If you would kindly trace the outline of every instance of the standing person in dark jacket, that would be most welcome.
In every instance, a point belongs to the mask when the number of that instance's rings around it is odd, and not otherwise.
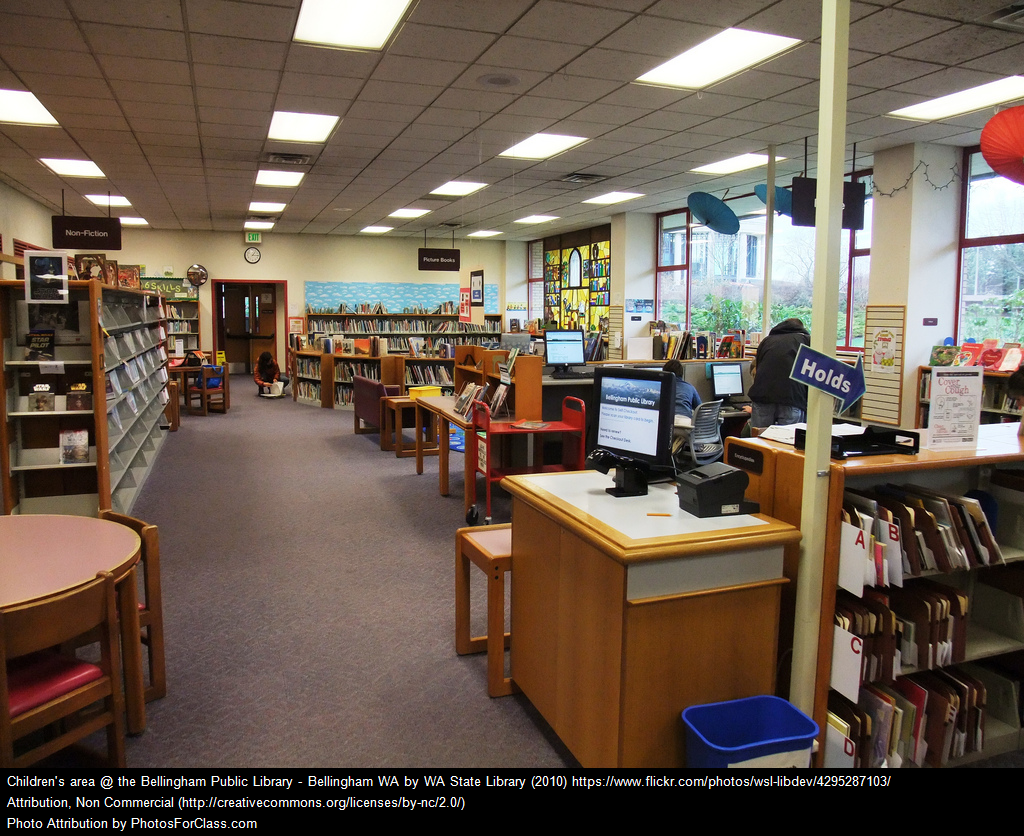
[[[800,345],[810,345],[809,334],[800,318],[790,318],[775,326],[758,347],[755,363],[755,377],[749,393],[752,403],[751,425],[754,435],[774,424],[786,425],[806,421],[807,386],[789,379]]]

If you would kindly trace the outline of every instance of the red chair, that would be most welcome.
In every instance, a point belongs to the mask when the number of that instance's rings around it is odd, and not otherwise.
[[[105,727],[107,731],[107,749],[110,766],[125,768],[124,709],[114,583],[110,573],[102,573],[97,579],[71,591],[0,611],[0,767],[24,767],[47,757]],[[97,630],[101,656],[98,664],[89,663],[51,649]],[[56,730],[49,737],[25,739],[48,726]],[[15,743],[24,740],[24,745],[16,748]]]
[[[189,372],[190,380],[186,390],[186,409],[188,414],[206,416],[210,411],[226,413],[230,406],[229,393],[229,376],[227,366],[206,366],[199,368],[193,378]]]
[[[513,428],[509,422],[493,422],[489,407],[483,401],[474,401],[472,410],[473,430],[467,434],[466,454],[474,464],[476,473],[481,473],[485,476],[486,508],[485,523],[491,523],[491,485],[508,476],[518,474],[583,470],[585,465],[585,446],[586,424],[585,403],[578,398],[565,397],[562,406],[562,420],[558,422],[541,422],[546,426],[537,428]],[[502,468],[497,452],[497,438],[510,435],[550,434],[562,433],[562,461],[558,464],[529,466],[522,468]],[[475,513],[471,510],[469,518]]]

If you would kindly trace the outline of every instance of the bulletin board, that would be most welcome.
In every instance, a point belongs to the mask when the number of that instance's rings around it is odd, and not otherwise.
[[[898,426],[900,422],[904,371],[903,361],[905,334],[906,306],[869,306],[866,310],[864,361],[864,373],[866,390],[861,407],[861,419],[876,423]]]

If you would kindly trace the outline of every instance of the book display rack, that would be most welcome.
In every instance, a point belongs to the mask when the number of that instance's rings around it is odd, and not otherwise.
[[[168,335],[168,346],[173,354],[176,341],[180,340],[182,353],[188,350],[201,350],[200,341],[199,300],[182,300],[165,301],[166,327]]]
[[[1017,422],[1021,420],[1021,411],[1013,407],[1012,399],[1007,396],[1007,383],[1012,373],[985,370],[983,379],[981,415],[981,423]],[[928,427],[931,399],[932,366],[921,366],[918,370],[918,388],[919,396],[916,423],[917,428]]]
[[[128,513],[165,437],[163,411],[168,399],[165,310],[159,296],[144,291],[111,287],[94,280],[69,281],[68,302],[54,305],[26,305],[23,282],[0,281],[0,339],[4,376],[4,398],[0,402],[0,477],[4,513],[47,513],[95,515],[101,506]],[[50,351],[35,339],[30,349],[28,332],[53,331]]]
[[[515,360],[511,373],[511,382],[505,400],[509,413],[519,420],[542,420],[542,372],[544,364],[543,358],[537,355],[518,355]],[[459,393],[468,382],[485,387],[476,399],[490,403],[494,393],[501,381],[498,365],[505,362],[509,351],[484,349],[479,346],[460,346],[455,348],[454,375],[454,390]]]
[[[977,450],[949,452],[923,450],[912,456],[870,456],[832,463],[829,472],[829,502],[813,716],[825,735],[818,765],[869,768],[881,766],[954,765],[1024,748],[1020,711],[1021,688],[1024,683],[1024,461],[1024,448],[1015,423],[982,426]],[[751,481],[748,497],[762,502],[762,511],[784,521],[799,522],[804,456],[774,441],[728,439],[726,461],[747,471]],[[998,515],[981,514],[975,491],[995,499]],[[784,614],[780,647],[784,652],[792,626]],[[787,577],[799,584],[795,566],[786,566]]]

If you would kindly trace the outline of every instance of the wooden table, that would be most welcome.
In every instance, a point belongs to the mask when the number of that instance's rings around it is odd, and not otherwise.
[[[424,427],[419,424],[421,413],[416,406],[418,399],[404,396],[382,398],[383,424],[380,436],[380,448],[384,451],[394,451],[397,458],[416,456],[419,463],[424,455],[438,455],[438,449],[435,443],[423,442],[421,438]],[[406,410],[413,410],[417,425],[414,430],[417,441],[411,449],[406,447],[403,435],[404,415]],[[431,415],[428,422],[431,429],[436,425]]]
[[[511,676],[584,767],[676,767],[685,765],[685,743],[680,714],[688,706],[774,692],[779,603],[785,553],[797,549],[801,533],[796,528],[761,515],[699,519],[681,510],[672,485],[652,485],[646,497],[613,498],[604,491],[613,483],[610,476],[586,472],[508,477],[501,485],[513,495]]]
[[[145,709],[135,566],[141,554],[141,542],[137,533],[121,524],[90,517],[55,515],[0,516],[0,608],[26,603],[75,588],[93,580],[99,572],[110,572],[117,583],[119,616],[125,683],[128,732],[137,734],[145,730]]]
[[[428,424],[427,417],[433,415],[439,425],[438,434],[440,440],[438,452],[439,458],[439,487],[441,496],[449,496],[450,430],[452,425],[471,432],[472,422],[454,410],[456,396],[432,396],[415,399],[416,411],[416,428],[415,432],[416,446],[416,474],[423,474],[423,456],[428,453],[428,441],[424,438],[423,427]],[[465,456],[466,486],[465,508],[467,512],[475,501],[475,492],[472,497],[468,487],[474,481],[473,472],[468,455]]]

